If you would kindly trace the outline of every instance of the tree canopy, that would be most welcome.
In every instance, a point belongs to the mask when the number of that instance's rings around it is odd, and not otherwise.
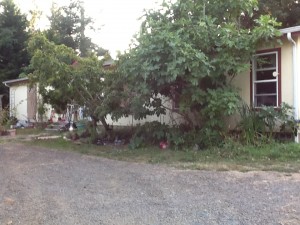
[[[250,13],[244,12],[244,15],[242,19],[242,24],[246,27],[250,28],[255,25],[255,20],[259,18],[262,15],[268,15],[274,18],[280,23],[278,27],[281,28],[285,28],[300,25],[299,12],[300,14],[300,2],[296,0],[258,0],[257,8],[256,6],[253,11],[253,12]]]
[[[281,27],[283,28],[300,25],[300,17],[299,19],[300,11],[300,2],[296,0],[260,0],[259,3],[258,7],[258,11],[256,11],[254,16],[258,17],[259,15],[266,14],[273,16],[271,17],[277,18],[277,21],[281,22]]]
[[[45,31],[47,38],[57,44],[63,44],[73,49],[78,52],[81,56],[86,57],[92,52],[94,52],[99,55],[104,55],[106,51],[102,48],[101,48],[91,41],[91,39],[84,34],[87,29],[93,29],[92,25],[93,23],[92,18],[85,16],[85,11],[83,6],[80,0],[72,0],[68,6],[57,7],[57,5],[53,3],[51,10],[51,16],[49,17],[50,23],[50,28]]]
[[[30,64],[30,68],[33,72],[29,76],[32,82],[38,83],[39,87],[39,92],[43,98],[43,102],[50,104],[59,112],[63,112],[66,108],[68,103],[70,103],[73,99],[72,87],[70,83],[71,79],[72,63],[76,61],[78,57],[77,56],[73,49],[68,47],[64,45],[56,45],[55,43],[51,42],[43,35],[39,33],[34,34],[29,42],[28,49],[32,56]]]
[[[63,113],[66,109],[68,103],[75,103],[84,106],[85,114],[91,117],[95,123],[101,121],[105,128],[108,129],[105,119],[106,115],[111,111],[111,107],[118,106],[119,99],[108,98],[109,94],[106,94],[107,81],[112,79],[108,77],[113,75],[114,70],[105,70],[103,67],[103,60],[99,60],[95,55],[84,57],[77,56],[76,52],[71,48],[64,45],[58,45],[50,41],[41,33],[37,33],[29,40],[29,50],[32,55],[31,63],[30,65],[33,72],[30,75],[30,79],[33,83],[37,83],[39,87],[39,92],[43,98],[43,103],[48,103],[59,113]],[[113,103],[117,101],[118,103]]]
[[[1,0],[0,3],[0,81],[17,78],[21,73],[23,68],[27,66],[29,62],[29,58],[26,50],[26,46],[28,38],[28,34],[27,29],[28,22],[25,15],[21,13],[12,0]],[[1,81],[0,83],[0,93],[4,91],[4,88]]]
[[[214,132],[219,132],[224,126],[223,115],[229,115],[235,112],[239,99],[237,91],[230,84],[231,80],[239,73],[249,68],[249,61],[257,46],[261,41],[271,39],[280,33],[275,27],[279,24],[267,14],[254,21],[256,25],[249,29],[243,26],[242,20],[245,13],[252,14],[257,5],[257,1],[238,1],[234,0],[226,1],[219,0],[211,1],[201,1],[179,0],[174,3],[163,3],[161,9],[146,11],[141,29],[136,38],[135,43],[128,53],[121,57],[120,70],[130,90],[134,93],[131,97],[131,111],[138,119],[150,114],[162,114],[168,108],[161,99],[166,98],[180,103],[178,113],[184,117],[190,127],[194,129],[200,128],[204,130],[208,128]]]

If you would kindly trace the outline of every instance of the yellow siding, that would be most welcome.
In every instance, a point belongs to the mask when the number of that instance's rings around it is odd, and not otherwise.
[[[240,95],[244,102],[249,105],[250,103],[250,69],[241,74],[237,75],[233,82],[233,85],[238,88]],[[250,68],[250,63],[249,66]]]
[[[258,50],[266,50],[270,49],[279,48],[281,49],[281,93],[282,101],[291,105],[293,104],[293,87],[292,64],[292,46],[290,42],[286,40],[283,40],[281,47],[279,44],[275,45],[273,43],[268,46],[263,47]],[[233,84],[239,89],[240,95],[243,100],[248,104],[250,104],[250,98],[251,100],[250,92],[251,94],[250,87],[250,67],[249,70],[241,74],[236,77]],[[299,40],[299,45],[300,43],[300,38]]]
[[[286,35],[282,41],[282,45],[278,44],[277,42],[273,42],[263,47],[259,48],[259,50],[265,50],[279,48],[281,49],[281,95],[282,101],[292,106],[293,106],[293,81],[292,58],[292,44],[287,40]],[[236,77],[233,82],[233,85],[238,88],[240,95],[244,102],[250,105],[251,98],[250,93],[251,95],[250,87],[251,89],[250,81],[250,63],[249,66],[249,70],[244,72]],[[237,114],[229,120],[228,125],[228,129],[234,129],[239,119]],[[300,38],[297,38],[298,46],[300,46]],[[298,53],[298,57],[300,60],[300,47]]]
[[[282,102],[284,102],[290,105],[293,105],[293,66],[292,49],[292,45],[289,41],[285,40],[282,47],[281,48],[281,86]]]

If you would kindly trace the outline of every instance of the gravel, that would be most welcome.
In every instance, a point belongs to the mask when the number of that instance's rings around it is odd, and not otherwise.
[[[0,145],[0,225],[16,224],[29,225],[61,225],[90,224],[121,225],[125,224],[152,225],[182,225],[186,224],[197,225],[212,225],[216,224],[227,225],[279,224],[292,225],[300,224],[300,174],[291,174],[271,172],[250,172],[244,173],[232,171],[226,172],[180,170],[159,165],[152,165],[117,161],[70,152],[65,152],[35,147],[30,147],[15,143],[9,143]]]

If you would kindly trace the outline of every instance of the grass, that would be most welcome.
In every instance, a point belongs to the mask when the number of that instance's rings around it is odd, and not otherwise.
[[[17,136],[18,135],[38,135],[42,133],[46,133],[46,131],[44,129],[40,128],[23,128],[25,129],[20,128],[18,129],[16,129]]]
[[[50,148],[60,150],[76,152],[82,154],[93,155],[118,160],[156,164],[162,164],[184,169],[229,171],[227,170],[247,171],[259,170],[268,171],[291,172],[300,172],[300,144],[290,143],[272,143],[259,146],[244,146],[236,142],[230,140],[221,148],[212,148],[198,151],[187,149],[175,150],[169,149],[163,150],[157,147],[149,147],[137,149],[131,149],[126,146],[116,146],[112,145],[102,146],[98,146],[90,144],[80,144],[65,140],[63,138],[46,140],[35,140],[28,142],[28,136],[43,134],[46,135],[62,135],[58,132],[46,132],[40,129],[17,129],[17,138],[0,138],[0,143],[5,143],[19,141],[25,144]]]
[[[93,155],[112,159],[135,162],[140,162],[156,164],[164,164],[183,169],[210,170],[227,171],[227,170],[250,171],[257,170],[287,172],[300,172],[300,145],[293,143],[274,143],[263,145],[259,147],[255,146],[243,146],[237,143],[232,143],[226,144],[221,148],[213,148],[205,150],[198,150],[198,151],[186,149],[178,150],[172,150],[170,149],[162,150],[157,147],[150,147],[138,149],[130,149],[126,146],[116,146],[112,145],[102,146],[98,146],[90,144],[77,144],[60,138],[53,140],[36,140],[28,144],[32,145],[46,147],[50,147],[54,149],[77,152],[83,154]]]

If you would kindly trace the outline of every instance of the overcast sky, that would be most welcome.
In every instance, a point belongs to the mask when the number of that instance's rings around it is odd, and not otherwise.
[[[82,0],[86,11],[86,16],[92,17],[95,21],[94,28],[102,28],[98,31],[87,35],[92,37],[93,41],[102,47],[109,50],[114,57],[117,50],[123,51],[128,49],[132,36],[139,30],[140,21],[137,20],[143,13],[143,9],[147,9],[154,8],[163,1],[161,0]],[[14,0],[23,13],[28,13],[29,9],[34,9],[34,1],[39,10],[43,11],[44,16],[49,15],[52,2],[52,0]],[[55,2],[62,4],[68,4],[69,0],[56,0]],[[41,27],[46,27],[46,21],[45,19],[40,22]]]

